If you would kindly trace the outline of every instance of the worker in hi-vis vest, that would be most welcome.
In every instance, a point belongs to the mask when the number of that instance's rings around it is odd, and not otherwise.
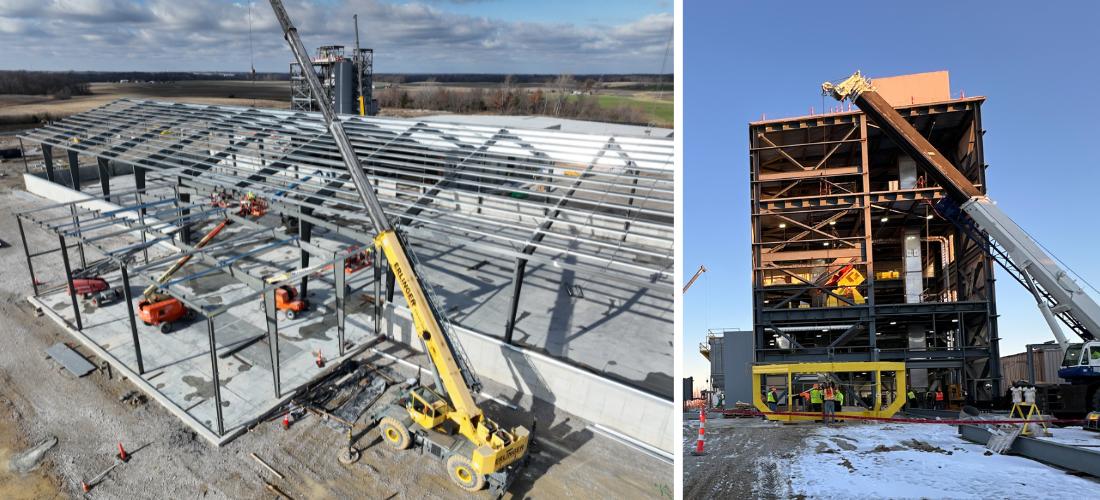
[[[838,387],[835,391],[835,406],[834,411],[842,411],[843,406],[844,402],[844,395],[842,391]]]
[[[836,392],[832,383],[826,383],[823,392],[824,401],[823,412],[823,419],[824,423],[831,423],[835,420],[833,416],[835,411],[835,396]]]
[[[945,409],[944,399],[944,395],[942,389],[938,389],[935,393],[935,403],[936,409],[941,410]]]
[[[815,412],[822,412],[822,405],[823,401],[822,392],[818,384],[814,384],[813,388],[810,391],[810,398],[811,406],[810,411]]]
[[[777,412],[777,399],[778,395],[774,387],[769,387],[766,397],[767,405],[771,412]]]
[[[908,408],[912,409],[913,408],[917,407],[917,400],[915,392],[910,388],[907,393],[907,398]]]

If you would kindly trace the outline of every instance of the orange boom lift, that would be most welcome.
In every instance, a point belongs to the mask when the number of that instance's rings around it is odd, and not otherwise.
[[[195,313],[188,308],[179,300],[159,290],[159,286],[167,281],[192,258],[192,254],[182,256],[179,260],[158,277],[156,282],[145,289],[143,293],[143,299],[138,303],[137,308],[138,315],[146,325],[159,325],[160,332],[165,333],[170,332],[174,323],[182,319],[192,319]],[[239,203],[240,209],[238,213],[245,216],[262,217],[266,211],[266,202],[249,192]],[[211,241],[227,226],[232,223],[231,219],[225,218],[216,227],[205,235],[193,248],[197,249],[203,248]],[[211,204],[224,207],[228,205],[224,200],[224,196],[214,198]]]

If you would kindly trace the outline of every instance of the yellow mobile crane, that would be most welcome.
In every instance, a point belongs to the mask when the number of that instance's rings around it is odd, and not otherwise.
[[[457,340],[448,335],[440,316],[425,292],[423,281],[415,269],[407,246],[387,217],[339,120],[327,99],[318,98],[321,112],[377,233],[373,244],[383,252],[406,300],[417,332],[425,347],[442,388],[442,394],[427,387],[416,386],[396,402],[374,416],[384,441],[395,449],[406,449],[414,445],[444,461],[448,475],[456,484],[468,491],[479,491],[488,483],[494,494],[500,496],[517,475],[521,466],[526,463],[530,432],[523,426],[506,429],[487,417],[473,399],[473,392],[479,390],[480,384],[457,349]],[[269,0],[286,38],[315,96],[323,96],[324,92],[309,60],[306,49],[280,0]]]

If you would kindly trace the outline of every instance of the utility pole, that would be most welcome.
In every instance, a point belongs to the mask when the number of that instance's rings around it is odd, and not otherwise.
[[[365,106],[363,88],[362,74],[364,70],[364,60],[360,49],[359,34],[357,19],[357,13],[353,17],[355,28],[356,40],[355,51],[355,55],[357,63],[358,93],[360,116],[365,116]]]

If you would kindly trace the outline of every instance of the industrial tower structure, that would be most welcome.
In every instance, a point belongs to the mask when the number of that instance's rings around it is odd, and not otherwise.
[[[372,89],[373,83],[373,48],[360,48],[349,56],[345,55],[345,47],[341,45],[318,46],[316,55],[311,59],[312,69],[317,75],[326,93],[325,97],[339,114],[362,114],[370,116],[376,115],[379,109],[377,100],[373,99]],[[290,65],[291,97],[291,109],[298,111],[320,111],[300,65],[293,61]],[[362,83],[362,109],[360,109],[359,79]]]
[[[993,262],[982,249],[936,212],[934,204],[946,194],[861,112],[837,108],[830,113],[749,123],[755,362],[846,361],[906,361],[910,385],[919,396],[942,388],[953,403],[983,404],[1001,394],[993,269]],[[987,189],[982,140],[981,97],[952,99],[946,71],[874,80],[881,94],[984,193]]]

